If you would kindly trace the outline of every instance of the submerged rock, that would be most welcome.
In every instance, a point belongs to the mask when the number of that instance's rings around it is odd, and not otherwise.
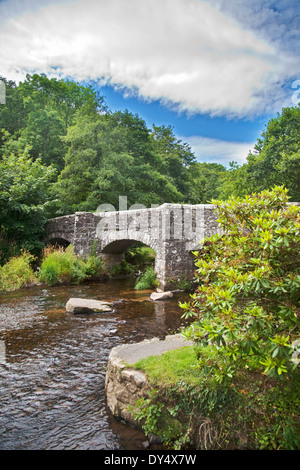
[[[102,313],[100,312],[110,312],[113,310],[111,305],[103,301],[101,301],[92,299],[70,298],[66,305],[66,310],[68,313],[79,314]]]

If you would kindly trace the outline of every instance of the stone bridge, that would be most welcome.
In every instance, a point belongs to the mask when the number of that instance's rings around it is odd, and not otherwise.
[[[198,249],[204,238],[218,232],[220,228],[216,220],[217,216],[214,212],[215,206],[210,204],[192,205],[170,204],[164,204],[155,208],[97,212],[76,212],[75,214],[58,217],[49,220],[46,229],[46,243],[57,243],[63,245],[72,244],[76,255],[87,256],[96,242],[96,254],[102,258],[108,268],[121,262],[125,255],[125,251],[136,242],[141,242],[156,251],[155,270],[162,290],[169,289],[170,281],[179,279],[192,280],[194,271],[194,263],[191,251]]]

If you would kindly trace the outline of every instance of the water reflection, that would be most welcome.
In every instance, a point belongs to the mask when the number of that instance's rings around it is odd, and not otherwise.
[[[6,364],[6,347],[5,342],[6,341],[0,340],[0,364],[2,365]]]
[[[116,420],[107,409],[104,388],[107,361],[110,349],[123,343],[140,341],[154,336],[163,337],[178,330],[182,324],[181,313],[178,303],[179,297],[156,303],[149,301],[149,292],[136,292],[130,280],[116,280],[100,284],[95,283],[79,286],[44,288],[37,287],[0,296],[0,449],[139,449],[145,437],[142,433]],[[65,311],[65,304],[70,297],[84,297],[113,302],[114,311],[95,315],[68,315]]]

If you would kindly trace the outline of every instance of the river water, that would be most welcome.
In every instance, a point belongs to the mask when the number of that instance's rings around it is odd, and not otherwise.
[[[186,294],[176,294],[171,300],[156,302],[149,301],[149,291],[140,292],[133,289],[133,279],[121,279],[98,283],[93,283],[76,286],[34,287],[0,295],[0,450],[115,450],[119,449],[132,450],[141,449],[145,438],[143,433],[121,422],[112,416],[107,407],[104,387],[107,362],[111,348],[124,343],[131,343],[154,337],[162,338],[179,330],[183,323],[181,318],[182,312],[178,305],[178,300],[185,300]],[[91,298],[113,302],[113,312],[89,315],[66,315],[65,306],[70,297]]]

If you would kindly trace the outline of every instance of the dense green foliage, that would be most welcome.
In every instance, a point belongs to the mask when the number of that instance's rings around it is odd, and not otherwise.
[[[158,286],[159,285],[159,281],[158,281],[154,270],[152,267],[148,267],[145,271],[145,272],[140,275],[136,283],[135,288],[138,290],[142,290],[154,288]]]
[[[234,164],[228,174],[226,175],[219,194],[213,197],[218,198],[226,199],[232,195],[237,196],[244,196],[253,192],[259,192],[263,190],[270,189],[277,185],[284,185],[288,190],[291,201],[300,201],[300,106],[283,108],[282,112],[268,122],[256,144],[254,153],[250,152],[247,159],[247,163],[239,167]]]
[[[66,165],[59,177],[58,182],[55,187],[60,201],[60,210],[64,213],[71,213],[77,210],[95,211],[100,204],[108,203],[117,208],[119,203],[119,195],[127,196],[129,206],[136,203],[143,204],[148,207],[152,204],[160,204],[171,200],[177,202],[183,199],[183,195],[179,192],[174,180],[170,175],[168,165],[163,168],[163,162],[153,150],[153,142],[144,121],[128,112],[100,115],[96,117],[86,116],[78,118],[77,124],[71,127],[68,132],[66,138],[68,149],[65,159]]]
[[[230,195],[241,196],[283,184],[288,188],[291,200],[300,201],[299,163],[300,159],[299,149],[300,107],[284,108],[280,114],[268,123],[257,143],[255,152],[249,154],[247,163],[239,167],[234,161],[227,170],[223,165],[197,161],[189,145],[177,139],[171,126],[165,125],[148,127],[141,117],[128,111],[111,112],[98,92],[90,86],[84,86],[69,80],[49,78],[43,74],[33,74],[18,84],[3,78],[6,85],[6,104],[0,106],[0,247],[2,264],[23,248],[35,252],[42,247],[40,240],[47,217],[67,214],[79,210],[96,211],[101,204],[111,204],[117,208],[120,196],[127,196],[128,205],[142,204],[148,207],[166,202],[179,203],[207,203],[213,198],[227,199]]]
[[[300,335],[300,253],[299,249],[300,235],[300,206],[288,205],[286,190],[277,186],[273,191],[266,191],[239,199],[232,198],[225,202],[215,201],[219,215],[219,221],[224,231],[224,235],[216,235],[206,240],[202,249],[196,253],[196,275],[199,285],[192,297],[191,303],[182,304],[186,316],[196,319],[186,331],[186,337],[193,339],[199,347],[211,345],[215,348],[216,356],[207,362],[207,374],[212,373],[220,381],[231,380],[238,369],[245,368],[261,369],[269,376],[275,379],[287,377],[291,378],[300,371],[294,359],[296,345]]]
[[[43,283],[49,286],[64,284],[78,284],[86,280],[97,280],[102,279],[105,274],[104,265],[103,261],[92,253],[88,256],[84,258],[74,255],[72,244],[65,249],[61,247],[50,246],[45,247],[39,261],[27,251],[22,251],[20,255],[12,258],[0,268],[0,293],[16,290],[29,285],[35,285]],[[35,264],[39,264],[38,268]]]
[[[188,448],[225,450],[229,449],[300,450],[299,412],[300,404],[299,386],[300,382],[299,374],[292,380],[286,381],[279,386],[272,380],[263,375],[248,369],[240,369],[230,385],[217,382],[212,374],[207,374],[207,362],[218,355],[211,346],[202,347],[200,357],[194,347],[187,346],[156,356],[151,356],[136,363],[135,368],[144,371],[151,386],[148,397],[136,401],[135,407],[131,410],[135,418],[140,421],[146,434],[154,434],[159,436],[166,446],[176,449]]]
[[[155,262],[156,252],[152,249],[150,247],[146,246],[139,242],[137,242],[127,250],[125,254],[125,260],[136,268],[136,271],[140,270],[146,267],[153,267]]]
[[[34,258],[29,252],[23,251],[19,256],[13,257],[5,264],[1,267],[0,265],[0,292],[6,292],[11,291],[28,286],[37,282],[38,280],[33,270],[32,265]]]
[[[84,259],[74,255],[72,245],[70,245],[64,250],[61,248],[49,247],[45,248],[41,265],[38,272],[38,279],[50,286],[60,284],[77,284],[88,279],[99,278],[103,274],[104,266],[100,258],[92,255],[92,254]]]
[[[40,241],[44,226],[47,220],[47,209],[51,201],[50,188],[55,172],[53,167],[43,165],[40,159],[33,160],[29,155],[29,151],[27,147],[23,152],[16,153],[3,153],[0,163],[0,260],[5,261],[13,254],[14,244],[17,253],[20,248],[24,248],[34,252],[43,246]]]

